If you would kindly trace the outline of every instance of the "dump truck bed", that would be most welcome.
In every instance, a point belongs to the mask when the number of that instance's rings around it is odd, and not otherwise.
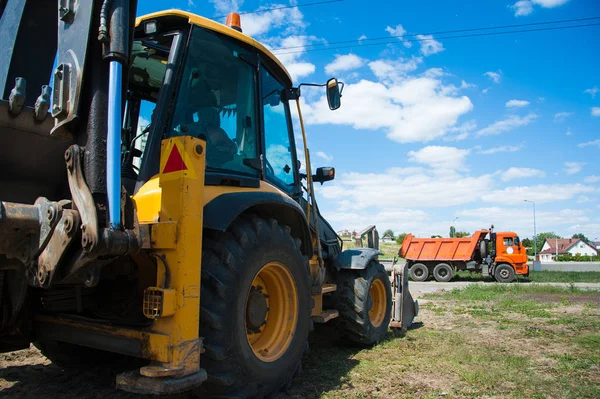
[[[486,234],[488,231],[481,230],[475,232],[472,237],[462,238],[418,238],[410,234],[406,236],[400,249],[399,255],[402,257],[412,261],[467,261],[471,260],[481,236]]]

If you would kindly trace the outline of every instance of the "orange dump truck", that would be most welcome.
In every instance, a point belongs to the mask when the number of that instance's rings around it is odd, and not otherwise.
[[[490,276],[500,282],[512,282],[516,275],[528,276],[529,272],[526,250],[521,244],[518,235],[513,232],[494,232],[493,227],[489,230],[478,230],[471,237],[459,238],[418,238],[410,234],[406,236],[399,251],[399,256],[406,259],[411,278],[415,281],[426,281],[431,274],[438,282],[446,282],[450,280],[456,271],[465,270],[480,272],[485,276]]]

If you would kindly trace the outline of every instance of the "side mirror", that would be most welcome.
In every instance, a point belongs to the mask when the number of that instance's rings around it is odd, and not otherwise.
[[[322,185],[324,182],[334,180],[335,176],[335,168],[331,167],[320,167],[318,168],[317,169],[316,174],[312,176],[313,183],[314,182],[318,182]]]
[[[338,109],[341,105],[341,92],[336,78],[331,78],[326,82],[327,97],[328,103],[330,110],[334,110]]]

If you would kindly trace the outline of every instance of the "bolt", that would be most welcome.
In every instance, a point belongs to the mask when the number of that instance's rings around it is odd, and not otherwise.
[[[64,227],[65,231],[67,234],[71,233],[73,226],[72,219],[71,217],[67,217],[64,221]]]
[[[48,221],[52,221],[54,219],[55,215],[55,208],[53,206],[49,206],[47,210],[47,217]]]
[[[82,225],[81,228],[82,232],[85,232],[86,230],[86,225]]]
[[[65,161],[68,162],[71,160],[72,156],[71,149],[67,149],[65,152],[64,158],[65,156]]]
[[[203,149],[202,145],[198,144],[197,146],[196,144],[195,150],[197,155],[201,155],[203,153]]]
[[[269,294],[265,294],[263,293],[264,298],[268,299],[270,296]]]
[[[82,237],[81,244],[82,242],[82,247],[85,248],[87,247],[88,243],[88,239],[87,234],[83,234]]]
[[[263,290],[263,287],[260,285],[259,284],[256,288],[256,290],[261,291]]]

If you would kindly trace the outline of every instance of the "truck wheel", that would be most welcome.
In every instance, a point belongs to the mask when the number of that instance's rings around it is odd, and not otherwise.
[[[512,266],[511,266],[507,264],[501,264],[496,267],[494,274],[494,278],[499,282],[505,283],[509,283],[513,281],[515,277],[515,272]]]
[[[447,264],[443,263],[438,263],[435,267],[433,271],[433,275],[436,281],[441,282],[447,282],[451,280],[453,275],[453,271],[451,267]]]
[[[364,270],[351,270],[341,269],[336,276],[337,290],[334,294],[334,306],[340,311],[339,330],[341,337],[358,344],[365,345],[373,345],[385,338],[391,318],[392,298],[390,279],[385,270],[384,266],[376,261],[371,261]]]
[[[263,397],[289,386],[301,369],[301,359],[308,346],[307,339],[311,322],[310,318],[313,302],[310,293],[310,277],[308,273],[308,260],[300,251],[300,241],[291,237],[289,227],[280,224],[274,219],[265,219],[251,215],[237,219],[226,232],[206,231],[202,257],[200,333],[204,340],[205,353],[201,355],[201,365],[208,372],[208,381],[198,388],[197,394],[209,396],[246,397]]]
[[[411,266],[410,271],[410,276],[413,281],[420,282],[427,280],[429,276],[429,272],[428,267],[421,263],[416,263]]]

